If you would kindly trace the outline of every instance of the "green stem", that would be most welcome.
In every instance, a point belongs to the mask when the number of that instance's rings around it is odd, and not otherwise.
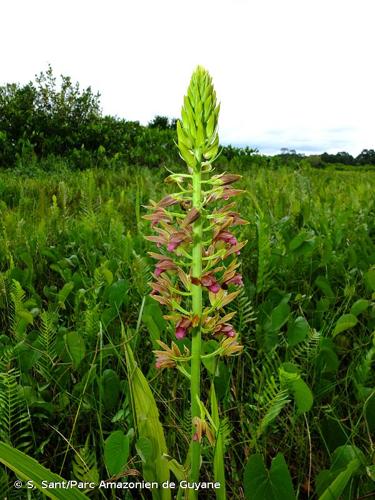
[[[200,395],[200,376],[201,354],[201,328],[200,324],[193,330],[192,341],[191,380],[191,414],[192,420],[195,416],[200,417],[200,409],[199,405]],[[192,276],[200,279],[202,274],[202,215],[193,225]],[[193,440],[191,448],[191,470],[190,481],[197,482],[199,478],[201,455],[200,443]],[[201,200],[202,196],[201,187],[201,169],[194,171],[193,178],[193,207],[201,211]],[[202,314],[202,289],[201,285],[192,285],[192,306],[193,314],[201,318]],[[191,490],[190,498],[196,498],[196,492]],[[193,428],[192,434],[195,432]]]

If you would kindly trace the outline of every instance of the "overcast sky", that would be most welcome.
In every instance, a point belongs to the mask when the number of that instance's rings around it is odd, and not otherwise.
[[[101,93],[103,112],[146,123],[158,114],[177,118],[191,73],[197,64],[203,64],[212,74],[221,105],[220,136],[222,142],[257,147],[263,153],[274,153],[285,147],[306,153],[347,151],[356,155],[364,148],[375,148],[375,0],[210,0],[3,0],[1,4],[0,31],[0,84],[13,81],[27,83],[50,63],[57,74],[63,73]]]

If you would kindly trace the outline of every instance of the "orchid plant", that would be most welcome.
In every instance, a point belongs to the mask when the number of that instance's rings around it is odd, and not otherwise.
[[[201,364],[203,358],[238,355],[243,349],[231,321],[236,311],[225,312],[225,308],[240,293],[239,289],[243,284],[238,257],[246,242],[239,242],[232,232],[233,228],[247,223],[235,212],[235,204],[231,199],[243,192],[231,186],[241,176],[227,173],[213,175],[212,165],[219,153],[218,122],[219,106],[209,73],[199,65],[192,76],[181,112],[182,118],[177,123],[178,147],[181,157],[187,164],[187,173],[171,173],[165,181],[177,185],[176,191],[157,202],[152,201],[145,219],[150,221],[154,234],[146,238],[157,245],[157,252],[148,252],[156,260],[151,296],[167,309],[166,319],[172,322],[175,336],[178,341],[191,338],[191,350],[182,342],[183,349],[173,340],[170,345],[159,341],[161,349],[156,351],[156,367],[160,369],[168,368],[180,370],[190,381],[192,428],[190,454],[190,481],[198,481],[201,462],[201,442],[204,436],[213,444],[217,430],[201,399]],[[203,342],[213,339],[217,341],[217,349],[204,355]]]

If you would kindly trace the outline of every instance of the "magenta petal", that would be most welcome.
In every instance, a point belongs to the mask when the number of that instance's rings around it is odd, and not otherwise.
[[[179,245],[179,243],[172,242],[167,245],[167,250],[171,252],[175,250]]]
[[[231,279],[226,283],[231,284],[232,284],[240,286],[243,286],[243,280],[241,275],[239,274],[237,274]]]
[[[211,292],[215,294],[219,292],[221,288],[219,284],[217,283],[216,283],[208,287],[208,288]]]
[[[180,327],[179,326],[176,330],[175,334],[176,338],[180,340],[184,338],[186,334],[186,328]]]
[[[157,267],[156,266],[155,272],[155,276],[157,276],[157,277],[161,275],[163,271],[163,270]]]

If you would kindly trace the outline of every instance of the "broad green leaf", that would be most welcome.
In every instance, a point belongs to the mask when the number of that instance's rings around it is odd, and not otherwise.
[[[111,369],[106,369],[103,373],[100,382],[101,397],[106,410],[111,410],[116,407],[119,398],[120,392],[120,381],[119,377],[115,371]]]
[[[317,365],[319,366],[321,373],[332,373],[337,372],[339,365],[339,360],[337,355],[335,351],[335,347],[334,343],[331,338],[321,338],[320,351],[317,360]]]
[[[19,317],[20,318],[25,321],[26,324],[33,324],[34,317],[33,316],[29,311],[25,310],[18,310],[17,313]]]
[[[67,282],[63,287],[58,293],[57,297],[59,305],[64,309],[65,309],[65,302],[67,298],[74,288],[74,283],[72,282]]]
[[[292,383],[292,391],[296,404],[298,411],[298,413],[302,413],[306,412],[310,410],[313,404],[313,395],[310,389],[306,383],[300,378]]]
[[[175,476],[178,481],[186,480],[187,478],[188,471],[186,470],[184,466],[179,463],[175,459],[171,459],[168,463],[170,470]]]
[[[17,477],[25,481],[33,481],[33,485],[38,489],[46,496],[53,499],[64,500],[80,500],[88,497],[76,489],[60,489],[58,488],[50,489],[42,487],[42,481],[46,481],[49,483],[54,483],[66,481],[58,475],[52,472],[40,464],[34,459],[18,450],[5,443],[0,442],[0,462],[15,473]]]
[[[76,332],[69,332],[64,335],[64,339],[66,348],[72,362],[73,368],[77,368],[82,360],[85,356],[85,346],[83,338]]]
[[[128,285],[124,279],[121,279],[111,284],[108,288],[108,301],[110,305],[114,310],[118,311],[123,303],[128,301]]]
[[[296,500],[291,477],[283,455],[280,452],[272,461],[270,471],[266,470],[261,454],[251,455],[244,470],[244,490],[246,500]]]
[[[364,299],[358,299],[352,306],[350,312],[352,315],[357,316],[363,312],[369,307],[370,303],[368,300]]]
[[[169,480],[170,474],[167,457],[167,448],[162,426],[160,422],[158,409],[150,387],[147,381],[135,360],[130,344],[129,340],[122,325],[122,336],[128,375],[129,387],[133,404],[134,416],[137,426],[137,430],[139,438],[146,438],[152,443],[153,455],[153,459],[143,464],[143,478],[147,481],[156,481],[160,483]],[[152,489],[153,500],[171,500],[171,493],[169,489]]]
[[[283,385],[286,385],[293,396],[298,410],[298,414],[307,412],[311,409],[313,402],[313,396],[311,391],[307,384],[302,380],[299,370],[296,366],[291,363],[283,363],[279,369],[279,373],[280,379]]]
[[[153,345],[154,350],[160,348],[156,341],[161,339],[161,335],[165,332],[167,324],[163,317],[161,309],[158,303],[151,299],[149,299],[153,302],[147,301],[143,311],[142,320],[146,327],[150,335]]]
[[[311,236],[306,230],[302,230],[299,234],[294,237],[289,243],[289,249],[292,251],[296,249],[302,245],[302,243],[306,241]]]
[[[128,460],[129,454],[129,437],[124,434],[120,429],[111,433],[105,441],[104,446],[104,461],[109,473],[112,475],[116,475],[123,471],[126,466]]]
[[[367,284],[371,291],[375,292],[375,269],[370,269],[370,270],[366,272],[364,276],[366,284]]]
[[[357,323],[358,321],[357,317],[352,314],[343,314],[338,320],[335,326],[333,333],[333,338],[342,332],[349,329],[354,327]]]
[[[335,419],[336,418],[327,417],[319,421],[321,432],[323,440],[324,438],[325,445],[330,453],[333,453],[335,449],[342,445],[348,441],[348,436],[342,426],[341,422]]]
[[[352,460],[357,459],[363,464],[366,462],[366,458],[362,451],[358,447],[350,445],[342,445],[335,449],[334,453],[332,454],[331,461],[331,466],[330,470],[333,472],[339,471],[347,466]]]
[[[370,465],[366,467],[366,472],[368,476],[371,480],[375,482],[375,465]]]
[[[281,303],[272,311],[271,316],[271,330],[274,331],[278,331],[287,321],[289,316],[290,308],[288,304],[286,303]]]
[[[353,459],[342,472],[340,472],[324,492],[319,498],[319,500],[338,500],[343,492],[346,486],[352,477],[355,472],[360,468],[361,464],[358,459]]]
[[[288,345],[291,347],[303,341],[308,335],[310,328],[308,323],[305,318],[301,316],[297,318],[289,325],[287,333]]]
[[[366,462],[366,458],[361,450],[355,446],[349,445],[341,445],[333,453],[331,459],[331,466],[329,470],[324,470],[319,473],[316,480],[316,487],[319,500],[336,500],[340,498],[352,476],[358,474]]]
[[[220,402],[229,391],[230,387],[231,374],[228,368],[228,365],[223,361],[219,361],[217,365],[217,371],[215,372],[215,376],[214,380],[216,396]]]
[[[203,358],[202,361],[203,364],[207,370],[211,375],[218,374],[217,358],[216,357],[212,357],[207,359]],[[204,354],[208,354],[215,351],[218,347],[218,344],[216,340],[210,339],[204,343]]]
[[[218,500],[226,500],[226,492],[225,469],[224,456],[225,450],[222,423],[219,416],[219,412],[214,384],[211,384],[211,390],[210,394],[211,404],[211,414],[213,422],[217,430],[215,434],[215,445],[213,466],[214,470],[214,481],[220,483],[220,488],[215,490],[216,498]]]
[[[315,285],[323,292],[326,297],[330,299],[334,299],[335,295],[327,278],[321,275],[320,275],[316,278],[315,283]]]
[[[137,452],[141,459],[143,463],[151,462],[154,457],[154,452],[153,448],[152,441],[146,437],[141,437],[137,440],[136,444],[136,448]]]

